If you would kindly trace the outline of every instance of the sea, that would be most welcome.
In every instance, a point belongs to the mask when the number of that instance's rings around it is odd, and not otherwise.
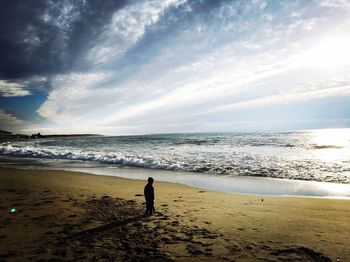
[[[325,182],[340,184],[350,184],[350,129],[319,129],[288,132],[264,133],[207,133],[165,134],[122,136],[92,136],[70,137],[57,137],[12,141],[0,143],[0,165],[4,167],[14,166],[31,167],[39,166],[54,169],[73,169],[86,170],[96,168],[118,169],[123,168],[137,168],[168,171],[167,176],[177,173],[187,174],[192,177],[203,175],[212,179],[218,178],[241,177],[259,177],[289,180]]]

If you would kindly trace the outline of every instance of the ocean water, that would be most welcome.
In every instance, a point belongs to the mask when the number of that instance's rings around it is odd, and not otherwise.
[[[64,166],[72,168],[97,167],[137,167],[173,171],[191,172],[192,174],[201,173],[214,176],[227,177],[246,176],[280,178],[286,179],[316,181],[350,184],[350,129],[324,129],[307,131],[280,133],[226,133],[194,134],[174,134],[131,136],[104,136],[52,138],[5,142],[0,144],[0,162],[4,167],[9,159],[20,159],[23,166],[33,163],[60,168]]]

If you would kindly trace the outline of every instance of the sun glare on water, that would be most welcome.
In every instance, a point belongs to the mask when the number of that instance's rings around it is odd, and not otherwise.
[[[349,144],[350,134],[350,129],[323,129],[321,130],[317,130],[313,131],[313,137],[312,139],[313,143],[320,147],[335,147],[341,148],[348,145]]]
[[[316,151],[319,159],[326,161],[343,160],[349,159],[350,155],[350,129],[324,129],[312,131],[310,140],[310,144]]]

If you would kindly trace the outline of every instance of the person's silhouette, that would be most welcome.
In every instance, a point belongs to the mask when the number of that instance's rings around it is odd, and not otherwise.
[[[155,212],[154,205],[154,190],[153,185],[154,179],[151,177],[149,177],[147,181],[149,181],[148,182],[144,189],[144,194],[146,202],[146,208],[145,215],[151,215]]]

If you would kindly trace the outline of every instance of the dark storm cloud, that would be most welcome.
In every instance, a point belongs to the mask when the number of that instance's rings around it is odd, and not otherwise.
[[[0,69],[0,78],[5,79],[16,79],[29,77],[33,75],[41,75],[64,72],[80,66],[77,62],[79,58],[86,50],[103,25],[108,22],[112,14],[124,5],[125,1],[106,0],[58,1],[31,0],[15,1],[9,0],[0,2],[0,54],[1,58]]]

